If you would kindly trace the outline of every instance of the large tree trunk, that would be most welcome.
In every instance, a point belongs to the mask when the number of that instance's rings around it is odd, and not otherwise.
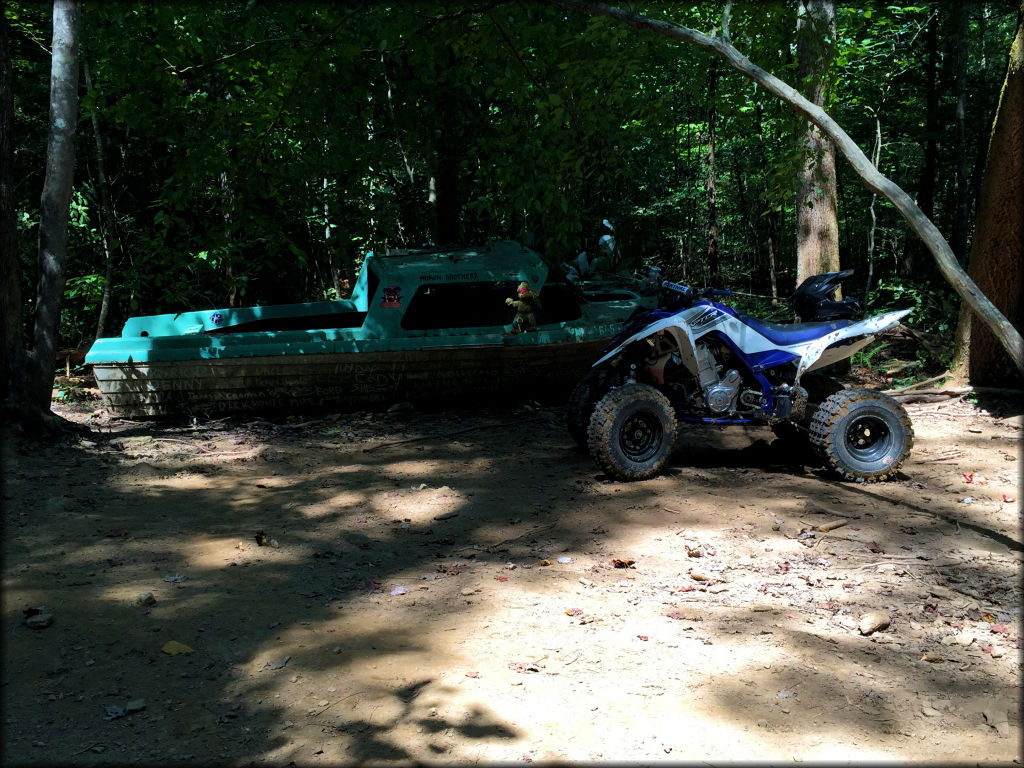
[[[805,139],[805,160],[796,197],[797,241],[797,262],[796,285],[800,285],[809,276],[839,269],[839,231],[837,218],[835,157],[832,143],[815,124],[808,123]],[[808,101],[821,108],[825,101],[825,82],[834,57],[835,23],[835,8],[833,0],[800,0],[797,29],[798,75]]]
[[[5,412],[2,422],[9,423],[6,411],[17,414],[24,402],[23,355],[24,348],[20,283],[21,267],[18,255],[16,214],[14,204],[14,153],[13,130],[14,123],[13,78],[7,31],[6,2],[0,0],[0,337],[0,356],[0,388],[0,404]]]
[[[949,245],[935,225],[928,219],[905,191],[878,171],[848,134],[827,114],[783,81],[754,64],[730,43],[726,23],[721,36],[710,36],[670,22],[650,18],[591,0],[547,0],[549,3],[615,19],[641,30],[650,31],[667,38],[683,42],[713,53],[749,79],[759,84],[785,102],[790,108],[816,125],[831,139],[869,190],[882,196],[894,205],[914,232],[926,243],[944,277],[1000,341],[1020,371],[1024,374],[1024,337],[986,297],[959,265]]]
[[[979,287],[1008,318],[1015,319],[1019,314],[1024,286],[1024,165],[1024,2],[1022,2],[1016,35],[1011,47],[1006,75],[989,142],[986,164],[977,205],[976,228],[969,259],[969,273]],[[995,384],[1005,373],[1005,359],[998,339],[983,325],[974,323],[970,309],[964,304],[959,319],[954,369],[958,378],[966,378],[973,384]]]
[[[67,229],[75,160],[75,134],[78,116],[78,39],[81,9],[80,0],[55,0],[53,8],[53,29],[50,95],[50,123],[45,174],[41,202],[38,256],[38,274],[33,342],[28,372],[27,398],[31,407],[42,412],[49,412],[52,395],[55,353],[65,279],[64,269],[67,241]]]

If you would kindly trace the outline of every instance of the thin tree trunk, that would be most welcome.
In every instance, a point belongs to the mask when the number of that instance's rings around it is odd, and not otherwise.
[[[863,303],[864,308],[869,307],[869,299],[873,280],[874,264],[875,234],[877,226],[877,219],[875,211],[875,204],[878,194],[872,193],[869,206],[870,225],[867,236],[867,272]],[[880,159],[882,138],[881,129],[881,121],[875,113],[875,136],[871,162],[877,169]]]
[[[782,100],[795,112],[817,125],[842,153],[868,189],[880,195],[894,205],[910,227],[925,243],[931,252],[942,275],[1000,341],[1019,370],[1024,374],[1024,337],[989,300],[961,268],[945,238],[905,191],[878,171],[848,134],[823,110],[812,103],[785,82],[754,64],[731,44],[725,24],[721,35],[713,37],[670,22],[650,18],[591,0],[546,0],[551,4],[613,18],[636,28],[647,31],[706,50],[723,59],[732,67]]]
[[[779,228],[778,213],[774,208],[767,205],[769,191],[767,166],[769,161],[764,140],[763,117],[763,111],[759,102],[755,102],[755,112],[758,142],[765,168],[761,175],[762,183],[762,199],[765,204],[764,216],[767,232],[766,247],[768,259],[768,270],[773,304],[777,303],[778,295],[775,250]]]
[[[960,264],[966,265],[968,236],[970,224],[970,209],[971,191],[969,187],[967,160],[966,108],[967,94],[967,57],[969,26],[969,5],[963,4],[959,8],[958,25],[955,45],[956,73],[955,81],[956,103],[956,141],[954,150],[956,177],[956,214],[954,222],[951,246]]]
[[[233,214],[235,205],[236,195],[231,185],[227,171],[220,172],[219,179],[221,194],[223,231],[225,240],[224,275],[227,288],[226,300],[229,307],[236,307],[238,300],[238,288],[233,268],[233,259],[232,244],[234,240]]]
[[[924,160],[918,182],[917,197],[917,204],[928,219],[934,219],[935,182],[938,159],[939,112],[938,97],[938,36],[937,31],[939,10],[934,10],[927,23],[925,42],[926,48],[925,71],[925,126],[923,138],[923,156]],[[920,242],[912,242],[906,247],[900,265],[901,275],[909,276],[914,274],[917,252],[922,250]]]
[[[103,143],[98,115],[98,111],[94,108],[91,115],[91,119],[96,149],[97,173],[97,186],[99,190],[101,217],[100,231],[105,260],[105,276],[97,325],[96,338],[104,336],[111,301],[114,272],[114,247],[111,241],[118,242],[115,219],[111,205],[105,168]],[[92,79],[88,59],[84,59],[83,66],[86,89],[92,91]]]
[[[733,164],[733,172],[741,215],[749,234],[750,251],[745,261],[752,275],[761,260],[760,246],[757,228],[753,216],[746,189],[746,182],[743,175],[743,170],[738,157],[735,152],[729,154]]]
[[[707,194],[708,220],[708,239],[706,256],[710,274],[709,281],[711,285],[718,285],[720,273],[718,241],[719,234],[716,207],[715,154],[716,122],[716,93],[718,73],[718,61],[712,61],[708,73],[707,99],[708,145],[706,158],[707,172],[705,187]]]
[[[810,275],[839,269],[839,254],[835,157],[832,143],[816,125],[808,123],[806,135],[805,164],[801,173],[796,200],[797,232],[797,287]],[[825,82],[834,57],[835,21],[834,0],[802,0],[799,4],[797,45],[799,78],[804,85],[806,98],[818,108],[825,104]]]
[[[0,406],[14,414],[20,411],[24,401],[23,361],[24,347],[20,278],[22,269],[19,260],[16,215],[14,204],[14,153],[13,130],[14,125],[13,76],[7,31],[6,2],[0,0],[0,327],[2,331],[0,398]],[[6,416],[1,421],[7,424],[10,420]]]
[[[55,0],[53,7],[53,30],[50,92],[49,135],[44,183],[41,197],[38,257],[39,273],[37,287],[33,343],[28,374],[30,378],[27,394],[30,404],[40,412],[49,412],[54,376],[54,358],[60,323],[60,315],[65,279],[64,269],[67,241],[67,229],[75,163],[75,133],[78,115],[78,39],[81,9],[80,0]]]

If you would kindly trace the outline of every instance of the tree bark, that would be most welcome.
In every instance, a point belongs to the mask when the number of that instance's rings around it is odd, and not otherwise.
[[[13,412],[20,410],[24,400],[23,361],[24,348],[20,281],[21,271],[18,251],[16,214],[14,202],[14,152],[13,129],[14,125],[13,76],[8,39],[5,1],[0,0],[0,334],[2,338],[0,369],[2,376],[0,394],[0,406]]]
[[[719,233],[716,206],[715,151],[716,125],[716,90],[718,74],[717,62],[712,60],[708,74],[707,98],[708,144],[706,159],[707,172],[705,186],[707,194],[708,222],[708,235],[706,256],[710,275],[709,280],[712,285],[718,285],[720,273],[718,242]]]
[[[98,111],[93,109],[91,119],[96,151],[97,173],[97,183],[101,215],[100,220],[100,230],[105,262],[105,273],[96,333],[97,339],[104,335],[111,302],[114,273],[114,248],[119,239],[116,233],[116,224],[110,199],[105,166],[103,143],[99,120]],[[92,91],[92,78],[87,58],[83,63],[86,89]]]
[[[939,9],[935,8],[928,20],[925,35],[926,56],[925,61],[925,123],[923,137],[923,163],[918,181],[916,201],[923,214],[930,219],[934,218],[936,176],[938,160],[939,112],[938,68],[938,43]],[[899,264],[901,272],[904,276],[913,275],[918,252],[922,250],[920,242],[912,242],[907,245]]]
[[[38,274],[33,342],[27,373],[29,377],[26,395],[30,405],[39,411],[49,412],[54,378],[54,360],[65,279],[64,269],[67,243],[67,229],[75,163],[75,136],[78,114],[78,39],[81,10],[81,0],[55,0],[53,7],[53,27],[49,131],[46,166],[40,205],[41,209],[38,250]]]
[[[797,263],[796,286],[812,275],[839,269],[839,232],[837,216],[835,155],[832,143],[816,125],[808,123],[805,138],[805,163],[801,173],[796,199],[797,239]],[[834,56],[835,22],[835,6],[833,0],[802,0],[799,4],[797,30],[798,75],[808,101],[820,108],[825,102],[825,83]]]
[[[1024,260],[1024,113],[1024,3],[1022,1],[1015,38],[1011,46],[1006,74],[989,141],[986,165],[978,198],[975,233],[970,253],[969,272],[979,287],[1008,318],[1018,318],[1022,301]],[[955,378],[973,383],[993,383],[1000,380],[1003,368],[1000,341],[987,327],[975,323],[966,305],[960,312],[954,361]]]
[[[785,82],[754,64],[732,45],[724,29],[722,36],[710,36],[673,23],[650,18],[591,0],[545,0],[551,4],[612,18],[644,31],[649,31],[672,40],[681,41],[710,52],[726,61],[729,65],[785,102],[790,108],[816,125],[831,139],[869,190],[886,198],[900,213],[914,232],[925,242],[945,279],[1000,341],[1019,370],[1024,374],[1024,339],[960,267],[949,245],[935,225],[928,219],[905,191],[878,171],[848,134],[823,110],[813,104]]]
[[[966,108],[967,96],[969,28],[969,6],[963,3],[959,10],[957,31],[955,45],[956,141],[954,150],[956,177],[956,211],[951,245],[960,265],[966,264],[968,239],[970,224],[970,210],[971,194],[968,171],[967,154]]]

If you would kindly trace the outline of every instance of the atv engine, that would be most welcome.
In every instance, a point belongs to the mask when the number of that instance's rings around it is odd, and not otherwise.
[[[720,376],[720,372],[724,366],[718,365],[714,355],[706,346],[701,344],[696,347],[698,367],[698,381],[703,394],[704,403],[709,411],[716,414],[724,414],[734,411],[738,394],[742,383],[742,378],[736,369],[727,370],[724,375]]]

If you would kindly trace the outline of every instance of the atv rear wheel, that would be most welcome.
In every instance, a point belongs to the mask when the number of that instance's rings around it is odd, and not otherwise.
[[[662,469],[670,456],[676,440],[677,426],[673,409],[668,399],[657,389],[649,385],[630,383],[608,392],[596,405],[590,419],[587,435],[587,443],[592,459],[611,477],[621,480],[638,480],[650,478]]]
[[[819,452],[827,467],[845,479],[861,482],[875,482],[894,475],[908,456],[913,444],[913,431],[910,419],[904,407],[894,399],[880,392],[862,389],[848,389],[834,394],[827,398],[815,412],[810,423],[811,442]]]

